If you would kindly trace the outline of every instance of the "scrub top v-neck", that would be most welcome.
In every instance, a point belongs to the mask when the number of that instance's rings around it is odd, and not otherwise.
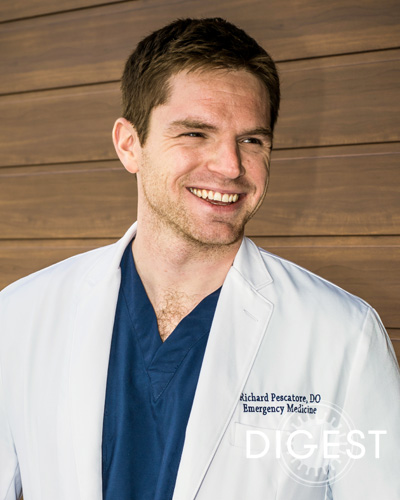
[[[219,296],[220,289],[208,296],[182,320],[165,342],[160,339],[155,313],[136,270],[130,244],[121,259],[121,282],[114,324],[108,372],[103,429],[102,454],[103,500],[171,500],[173,493],[189,416],[212,321]]]

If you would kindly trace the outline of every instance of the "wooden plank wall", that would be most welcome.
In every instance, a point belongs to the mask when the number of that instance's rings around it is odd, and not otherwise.
[[[248,233],[258,244],[308,268],[367,300],[378,309],[394,343],[396,353],[400,356],[400,164],[400,4],[398,0],[333,0],[324,3],[319,0],[201,0],[65,0],[61,3],[50,0],[2,0],[0,12],[0,288],[26,274],[68,256],[116,240],[135,218],[135,183],[115,159],[110,132],[115,118],[119,116],[118,82],[125,59],[142,36],[179,16],[222,16],[244,28],[264,45],[278,63],[283,85],[282,109],[275,140],[270,191],[264,206],[249,225]]]

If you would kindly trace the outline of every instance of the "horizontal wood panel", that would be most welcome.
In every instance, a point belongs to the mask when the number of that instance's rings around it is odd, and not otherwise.
[[[273,152],[269,190],[263,205],[248,225],[248,234],[253,236],[290,235],[331,235],[400,234],[400,198],[399,194],[400,176],[400,144],[386,144],[303,150]]]
[[[388,333],[392,341],[395,340],[400,341],[400,329],[388,329]]]
[[[120,114],[120,101],[118,83],[94,86],[0,97],[0,157],[2,165],[15,165],[72,162],[91,160],[117,159],[112,143],[111,132],[115,120]]]
[[[25,0],[2,0],[0,12],[0,22],[24,18],[33,16],[37,16],[76,9],[90,7],[118,2],[121,0],[63,0],[63,2],[56,2],[53,0],[31,0],[28,2]]]
[[[398,306],[398,299],[400,292],[400,237],[351,237],[342,238],[252,238],[256,243],[272,252],[297,263],[320,275],[368,301],[379,313],[386,327],[393,329],[400,329],[400,312]],[[87,240],[28,240],[0,241],[0,288],[23,276],[68,257],[115,241],[115,239],[91,239]],[[397,338],[396,330],[391,333],[392,338]]]
[[[400,328],[400,311],[398,305],[400,293],[400,237],[353,237],[331,238],[327,237],[315,238],[311,237],[297,238],[252,238],[258,245],[273,253],[292,261],[367,301],[378,311],[386,328]]]
[[[308,61],[309,66],[286,62],[282,76],[284,84],[282,109],[275,140],[275,148],[309,147],[361,143],[374,143],[400,140],[400,51],[390,51],[390,59],[387,52],[342,57],[343,65],[335,67],[329,64],[330,59],[320,60],[320,68],[315,68],[315,61]],[[2,165],[16,165],[112,159],[116,157],[110,138],[110,132],[115,119],[120,113],[119,85],[115,83],[6,96],[0,97],[0,138],[0,156]]]
[[[294,59],[398,47],[400,43],[400,6],[397,0],[368,1],[350,3],[345,0],[333,0],[329,3],[318,0],[303,2],[296,0],[271,0],[267,3],[263,0],[230,1],[194,0],[169,1],[153,0],[134,1],[0,25],[0,44],[2,48],[0,93],[74,85],[119,79],[123,63],[138,41],[145,35],[178,17],[195,17],[222,16],[244,28],[262,44],[278,60]],[[31,11],[30,2],[24,2],[25,8]],[[7,0],[4,15],[7,15],[7,6],[12,0]]]
[[[119,162],[110,164],[104,163],[82,165],[64,165],[0,170],[0,211],[1,215],[0,230],[0,238],[72,238],[76,237],[97,238],[117,236],[136,219],[136,184],[133,176],[127,173]]]
[[[400,154],[400,142],[392,142],[394,143],[384,144],[378,143],[374,144],[348,145],[344,145],[328,146],[320,148],[316,147],[310,148],[302,148],[280,149],[274,148],[272,154],[272,161],[300,160],[322,158],[340,158],[362,156],[377,156],[391,154]],[[379,169],[379,163],[376,168]]]
[[[397,193],[400,182],[400,144],[370,146],[323,149],[297,152],[304,156],[285,158],[285,151],[277,152],[272,162],[270,189],[263,205],[247,227],[247,233],[251,236],[276,236],[378,234],[383,235],[400,234],[400,198]],[[132,176],[125,171],[119,161],[86,163],[74,165],[55,165],[31,167],[0,168],[0,239],[26,238],[78,238],[117,237],[136,217],[136,184]]]
[[[371,53],[281,64],[280,73],[282,84],[282,96],[281,116],[277,126],[275,148],[303,147],[310,146],[385,142],[398,140],[400,132],[400,103],[400,59],[400,50],[394,51]]]

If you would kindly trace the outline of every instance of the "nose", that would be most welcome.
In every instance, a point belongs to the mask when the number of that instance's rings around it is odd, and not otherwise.
[[[240,151],[237,142],[235,141],[226,142],[222,142],[216,146],[208,164],[208,169],[214,173],[230,179],[237,179],[245,174],[245,170],[243,166]]]

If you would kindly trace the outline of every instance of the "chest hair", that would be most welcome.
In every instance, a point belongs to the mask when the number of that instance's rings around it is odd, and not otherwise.
[[[190,296],[186,294],[172,290],[167,290],[162,296],[160,301],[155,308],[155,312],[157,319],[158,328],[161,339],[165,341],[184,317],[188,315],[193,308],[197,305],[200,300],[199,296]]]

